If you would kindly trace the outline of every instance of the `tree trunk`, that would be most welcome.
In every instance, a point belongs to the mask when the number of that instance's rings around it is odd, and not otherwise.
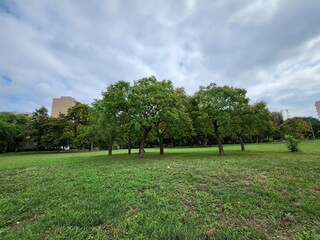
[[[93,146],[93,141],[91,141],[90,147],[90,151],[93,151],[94,145]]]
[[[128,154],[131,154],[131,144],[128,144]]]
[[[242,134],[238,135],[241,146],[241,150],[244,151],[245,149],[244,142],[242,136],[240,135]]]
[[[218,124],[215,121],[214,126],[214,131],[216,139],[218,144],[219,152],[219,156],[223,156],[224,155],[224,151],[221,139],[220,137],[219,128]]]
[[[111,137],[109,138],[108,151],[108,156],[112,156],[112,152],[113,142],[114,139]]]
[[[145,129],[144,132],[143,137],[140,143],[139,154],[140,158],[143,158],[144,156],[145,151],[144,149],[144,145],[147,138],[148,134],[150,130]]]
[[[144,147],[145,141],[144,136],[142,140],[140,143],[139,154],[140,158],[143,158],[144,156]]]
[[[159,143],[160,151],[160,155],[164,155],[164,142],[163,144],[164,139],[162,134],[160,134],[159,137]]]

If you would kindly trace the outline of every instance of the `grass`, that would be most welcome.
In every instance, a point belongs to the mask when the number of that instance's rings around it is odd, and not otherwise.
[[[113,157],[107,157],[106,152],[56,153],[15,153],[0,155],[0,239],[320,239],[320,141],[309,141],[302,144],[300,153],[290,153],[283,144],[259,144],[247,145],[246,152],[241,152],[238,145],[225,146],[226,156],[218,157],[216,148],[201,148],[167,149],[164,156],[160,156],[157,149],[148,149],[144,159],[139,159],[137,154],[128,155],[122,150],[115,151]]]

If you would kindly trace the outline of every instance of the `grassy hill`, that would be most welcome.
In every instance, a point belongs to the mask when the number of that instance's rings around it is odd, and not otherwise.
[[[147,149],[145,158],[140,159],[135,152],[128,156],[124,150],[115,151],[113,157],[107,157],[105,152],[53,153],[13,153],[0,155],[0,239],[320,239],[320,141],[307,141],[301,145],[302,152],[292,153],[287,150],[284,144],[258,144],[248,145],[245,152],[239,151],[240,146],[236,145],[225,146],[226,156],[219,158],[217,148],[199,148],[165,149],[165,156],[160,156],[157,149]]]

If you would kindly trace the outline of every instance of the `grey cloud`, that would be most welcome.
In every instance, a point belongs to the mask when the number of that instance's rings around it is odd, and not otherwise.
[[[61,95],[72,95],[82,102],[89,103],[100,96],[108,84],[121,79],[131,81],[154,74],[160,79],[172,79],[176,87],[183,86],[190,95],[200,86],[213,82],[247,88],[251,101],[266,100],[272,110],[290,109],[292,115],[315,115],[312,101],[319,100],[315,89],[319,89],[320,37],[320,16],[317,12],[320,7],[320,2],[316,0],[275,0],[215,1],[206,0],[155,1],[132,0],[120,1],[50,1],[29,0],[27,5],[17,1],[5,1],[0,6],[0,26],[5,37],[0,39],[0,73],[10,76],[12,80],[10,85],[1,83],[0,95],[1,101],[7,103],[1,110],[11,110],[31,111],[35,108],[44,105],[51,107],[51,98]],[[21,99],[24,95],[29,109],[21,109],[23,104],[19,105]],[[16,105],[10,103],[14,98],[18,99]],[[299,94],[299,98],[293,98]]]

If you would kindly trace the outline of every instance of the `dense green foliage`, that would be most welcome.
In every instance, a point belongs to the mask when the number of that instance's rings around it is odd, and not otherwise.
[[[9,113],[3,112],[5,113],[0,113],[0,150],[5,151],[10,150],[14,151],[22,145],[26,140],[29,134],[30,119],[26,116],[22,114]]]
[[[287,134],[296,139],[314,139],[319,138],[320,128],[320,121],[313,118],[292,118],[284,120],[282,112],[269,112],[266,103],[260,101],[250,105],[245,89],[223,86],[212,83],[204,87],[191,96],[187,96],[183,88],[175,88],[170,80],[158,80],[153,76],[136,80],[133,84],[123,81],[108,85],[106,89],[102,94],[102,99],[96,100],[91,107],[85,104],[78,103],[69,109],[66,115],[61,114],[56,118],[50,118],[46,107],[41,107],[33,112],[30,120],[24,115],[4,113],[0,114],[0,149],[5,152],[22,149],[53,150],[59,151],[66,149],[108,149],[108,155],[112,156],[112,149],[127,148],[130,155],[132,147],[139,147],[140,158],[144,156],[144,147],[158,146],[162,156],[165,147],[180,146],[208,146],[219,145],[219,155],[224,155],[223,143],[240,143],[241,150],[245,150],[245,143],[283,141]]]
[[[244,153],[237,145],[224,145],[225,149],[228,153],[222,158],[211,156],[218,153],[218,148],[175,148],[166,150],[166,156],[160,156],[155,149],[146,149],[145,157],[141,160],[136,154],[128,155],[122,150],[115,151],[112,157],[106,158],[104,151],[71,153],[10,153],[0,155],[0,239],[231,239],[299,239],[319,239],[320,233],[320,182],[319,141],[302,142],[303,151],[292,155],[282,143],[262,144],[248,144]],[[137,154],[138,149],[132,151]]]

